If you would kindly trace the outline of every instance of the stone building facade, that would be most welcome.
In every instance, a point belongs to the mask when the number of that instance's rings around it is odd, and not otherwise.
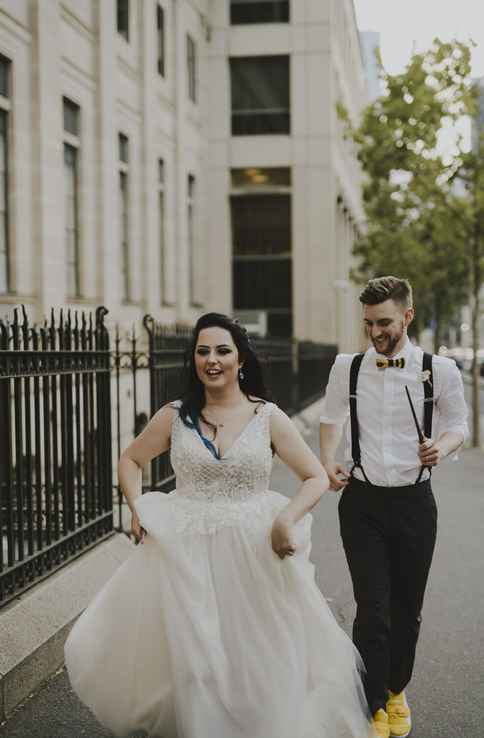
[[[368,98],[352,0],[1,0],[0,9],[0,309],[4,313],[23,302],[37,320],[52,307],[88,308],[105,303],[112,319],[129,325],[148,312],[164,323],[190,323],[204,310],[236,312],[275,335],[293,335],[300,339],[337,343],[348,350],[360,338],[356,292],[349,280],[352,242],[362,221],[358,162],[336,116],[336,101],[342,101],[355,121]]]

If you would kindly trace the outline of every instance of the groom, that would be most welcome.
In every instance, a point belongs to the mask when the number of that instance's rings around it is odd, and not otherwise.
[[[414,316],[411,286],[406,280],[388,276],[369,281],[359,298],[363,306],[363,320],[371,345],[364,354],[338,354],[331,372],[320,422],[321,459],[334,490],[343,490],[339,505],[340,530],[352,580],[357,609],[352,636],[366,667],[365,690],[378,738],[405,738],[411,731],[411,714],[404,690],[412,675],[425,589],[436,539],[437,511],[431,487],[431,470],[464,442],[467,432],[467,412],[460,374],[453,360],[427,354],[408,340],[407,330]],[[344,465],[334,460],[344,424],[349,415]],[[406,392],[407,386],[422,434],[420,440]]]

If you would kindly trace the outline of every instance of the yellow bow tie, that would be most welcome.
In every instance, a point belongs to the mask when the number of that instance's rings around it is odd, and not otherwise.
[[[384,369],[388,367],[403,368],[405,367],[405,360],[403,357],[398,359],[376,359],[376,366],[380,369]]]

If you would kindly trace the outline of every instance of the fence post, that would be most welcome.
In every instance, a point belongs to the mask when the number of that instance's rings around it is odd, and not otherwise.
[[[300,405],[300,383],[301,379],[300,374],[300,346],[297,338],[293,338],[291,343],[292,359],[292,408],[296,412]]]
[[[155,405],[155,385],[154,362],[154,340],[155,322],[151,315],[146,314],[143,319],[143,324],[148,335],[148,360],[150,396],[150,416],[152,417],[156,410]],[[157,459],[152,459],[150,466],[151,483],[154,485],[156,477],[156,469]]]
[[[98,380],[98,385],[96,393],[98,430],[100,425],[103,432],[98,433],[98,463],[97,468],[99,493],[98,498],[98,514],[111,511],[113,507],[112,502],[113,479],[112,458],[111,402],[110,337],[103,320],[109,311],[103,306],[99,306],[96,311],[95,345],[97,356],[97,361],[101,366],[102,373]]]

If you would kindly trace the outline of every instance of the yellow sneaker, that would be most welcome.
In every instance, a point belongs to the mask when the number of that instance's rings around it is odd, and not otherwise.
[[[411,722],[411,712],[404,691],[398,694],[390,693],[390,697],[387,702],[387,709],[389,725],[390,738],[406,738],[410,734],[412,725]]]
[[[377,738],[389,738],[390,736],[389,722],[387,713],[382,709],[380,708],[373,717],[372,721],[373,735]]]

